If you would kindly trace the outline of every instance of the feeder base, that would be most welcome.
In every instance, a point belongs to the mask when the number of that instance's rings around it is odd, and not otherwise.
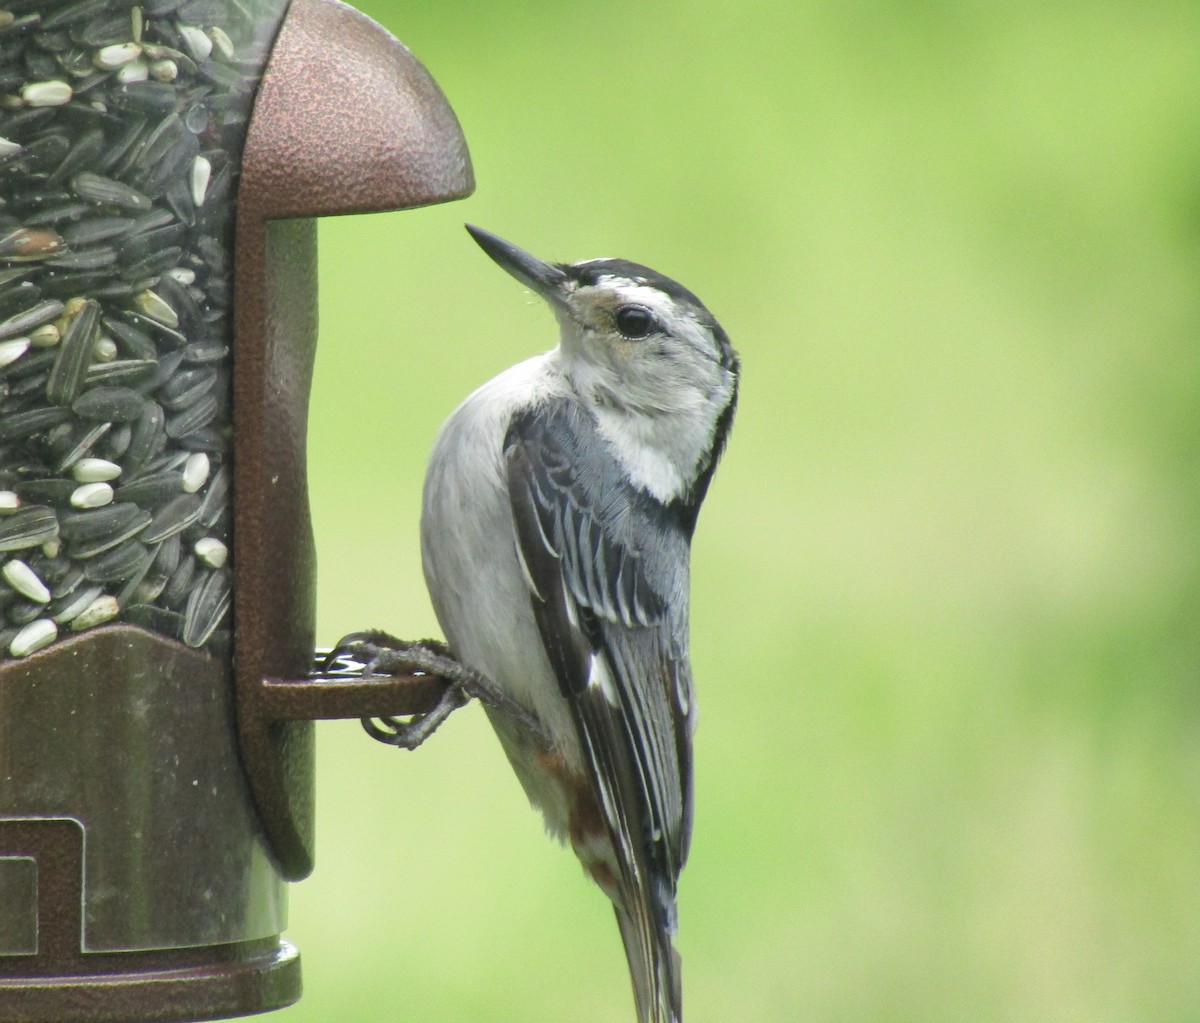
[[[77,965],[85,969],[94,957],[94,972],[22,977],[0,974],[0,1023],[136,1023],[140,1021],[176,1023],[237,1017],[282,1008],[296,1002],[302,993],[299,950],[283,940],[271,939],[234,945],[157,952],[84,954]],[[0,963],[9,968],[21,957],[0,957]]]

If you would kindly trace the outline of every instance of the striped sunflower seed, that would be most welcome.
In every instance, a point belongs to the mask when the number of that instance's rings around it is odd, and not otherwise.
[[[158,546],[153,567],[157,571],[162,573],[166,579],[170,577],[178,566],[182,556],[183,547],[181,535],[177,533],[160,542]]]
[[[40,302],[0,322],[0,338],[7,338],[23,334],[59,316],[62,312],[64,307],[62,302],[56,299],[48,299]]]
[[[161,599],[164,605],[176,610],[182,610],[193,588],[193,579],[198,565],[193,557],[183,557],[170,576],[162,594]]]
[[[18,509],[10,514],[0,517],[0,551],[24,550],[39,546],[58,537],[59,527],[57,517],[51,508],[33,505]]]
[[[36,407],[23,412],[0,415],[0,442],[26,438],[46,430],[66,420],[69,416],[69,409],[50,407]]]
[[[84,567],[85,578],[93,582],[101,583],[124,582],[139,569],[147,557],[152,559],[153,553],[137,538],[128,540],[105,552],[87,561]]]
[[[130,476],[138,474],[146,465],[165,445],[167,441],[165,430],[165,414],[161,406],[153,401],[147,401],[137,422],[133,424],[130,443],[127,449],[124,463]]]
[[[187,646],[198,647],[204,645],[221,624],[228,613],[231,601],[231,592],[228,573],[224,570],[213,570],[207,574],[202,583],[191,591],[184,613],[182,639]]]
[[[103,587],[96,585],[89,585],[83,587],[79,587],[59,598],[54,599],[46,608],[49,617],[61,626],[69,623],[96,600],[103,595]]]
[[[181,441],[201,430],[214,420],[219,408],[218,398],[211,394],[206,394],[182,411],[168,418],[165,428],[168,437]]]
[[[115,359],[94,363],[88,369],[86,380],[88,384],[101,383],[123,383],[140,392],[142,388],[153,376],[158,364],[155,360],[135,359]]]
[[[55,405],[68,405],[75,399],[79,392],[94,353],[94,346],[99,319],[100,304],[90,299],[85,301],[71,317],[65,329],[47,385],[47,398]]]
[[[182,531],[198,520],[201,508],[201,499],[195,494],[182,493],[157,510],[142,536],[147,543],[155,543]]]
[[[177,412],[191,406],[203,396],[212,390],[217,380],[217,372],[209,366],[178,370],[159,390],[159,399],[165,410],[172,412]]]
[[[105,422],[97,424],[72,424],[70,433],[64,438],[63,443],[54,447],[56,453],[60,452],[56,468],[59,473],[63,473],[71,469],[77,461],[86,456],[111,429],[112,423]]]

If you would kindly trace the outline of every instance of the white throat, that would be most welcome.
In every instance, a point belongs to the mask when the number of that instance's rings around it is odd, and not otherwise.
[[[699,462],[712,447],[716,421],[730,399],[731,381],[704,395],[692,387],[655,386],[652,394],[642,394],[626,380],[618,382],[609,368],[573,359],[569,371],[575,393],[579,394],[594,414],[601,435],[632,483],[665,504],[682,496],[696,480]],[[663,396],[668,394],[672,400],[664,403]]]

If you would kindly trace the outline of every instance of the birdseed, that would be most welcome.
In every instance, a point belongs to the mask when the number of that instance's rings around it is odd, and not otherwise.
[[[24,625],[11,641],[8,649],[11,656],[16,657],[24,657],[52,643],[58,636],[57,626],[51,619],[39,618]]]
[[[14,0],[0,15],[0,656],[24,657],[56,641],[62,629],[73,633],[113,620],[131,621],[197,647],[228,639],[230,598],[229,523],[233,196],[253,94],[285,0],[40,0]]]
[[[51,594],[44,582],[27,563],[15,558],[5,563],[1,571],[4,579],[13,590],[33,601],[44,604],[50,602]]]
[[[114,495],[111,485],[106,482],[95,482],[82,485],[73,490],[69,499],[72,506],[81,509],[97,508],[111,503]]]

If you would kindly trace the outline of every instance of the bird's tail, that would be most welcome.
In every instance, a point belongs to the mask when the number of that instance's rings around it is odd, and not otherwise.
[[[634,992],[639,1023],[682,1023],[681,960],[672,943],[669,923],[658,919],[640,899],[633,906],[614,903],[615,914],[621,931]]]

